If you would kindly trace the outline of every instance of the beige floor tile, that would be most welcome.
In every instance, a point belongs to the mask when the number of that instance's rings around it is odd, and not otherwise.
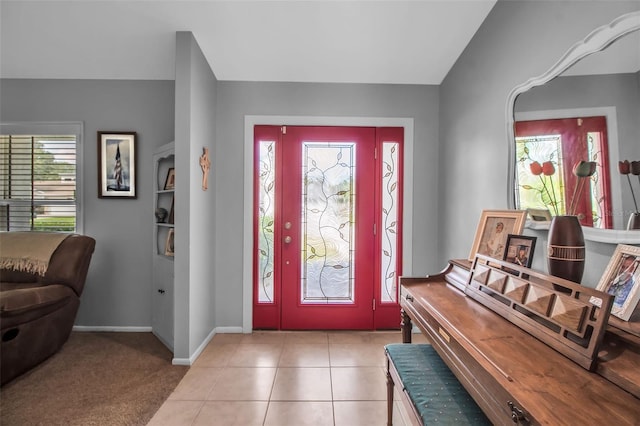
[[[333,397],[333,401],[379,401],[386,400],[386,374],[383,368],[379,367],[340,367],[336,368],[332,367],[331,370]]]
[[[259,331],[251,334],[216,334],[212,340],[149,424],[153,426],[208,425],[254,425],[299,426],[346,425],[352,426],[386,424],[386,381],[384,344],[401,342],[401,332],[334,332],[330,331],[288,332]],[[402,426],[410,424],[396,395],[394,407],[394,426]],[[412,343],[429,343],[423,333],[412,334]]]
[[[367,366],[385,366],[384,344],[341,344],[337,343],[329,345],[330,366],[334,367]]]
[[[262,426],[264,421],[268,405],[268,401],[209,401],[204,404],[192,425],[196,426]]]
[[[215,385],[207,397],[208,400],[242,401],[268,401],[270,396],[273,385],[276,372],[276,368],[247,368],[227,367],[221,370]]]
[[[328,339],[327,332],[321,331],[305,331],[301,332],[290,332],[285,335],[285,344],[328,344]]]
[[[382,426],[387,424],[387,405],[386,401],[335,401],[334,407],[335,426],[364,426],[377,425]],[[393,426],[404,426],[405,424],[397,404],[394,404],[393,419]]]
[[[215,383],[221,370],[217,368],[210,368],[192,367],[187,372],[171,395],[169,396],[168,400],[197,400],[201,401],[205,400]]]
[[[204,403],[201,401],[175,401],[167,400],[154,415],[147,426],[189,426],[193,424],[194,419],[195,419]]]
[[[273,389],[271,396],[271,401],[332,401],[331,382],[330,368],[278,368]]]
[[[279,367],[330,367],[328,344],[306,343],[301,343],[299,344],[285,344],[279,362]]]
[[[420,343],[422,344],[426,343],[430,343],[429,339],[422,333],[412,333],[412,343]]]
[[[204,350],[194,363],[192,367],[223,367],[227,366],[229,361],[237,350],[239,344],[235,343],[231,344],[224,343],[220,344],[212,344],[210,343]]]
[[[242,338],[240,343],[245,344],[280,344],[280,345],[284,343],[287,332],[275,331],[255,331],[249,334],[244,334]]]
[[[334,426],[333,415],[332,402],[305,402],[270,402],[269,405],[264,425],[267,426]]]
[[[244,335],[240,333],[218,333],[220,334],[215,334],[211,341],[209,345],[213,344],[232,343],[240,343]]]
[[[283,346],[282,344],[272,343],[267,344],[265,343],[256,344],[251,343],[247,344],[240,344],[238,349],[233,356],[228,362],[226,366],[233,367],[274,367],[278,366],[279,361]]]
[[[402,340],[402,334],[400,330],[396,331],[381,331],[373,332],[351,331],[338,331],[328,332],[328,337],[329,343],[360,344],[375,344],[400,343]]]

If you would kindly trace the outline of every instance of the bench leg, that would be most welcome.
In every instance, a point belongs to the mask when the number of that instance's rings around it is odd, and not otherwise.
[[[393,426],[393,406],[394,400],[393,402],[394,390],[394,383],[390,373],[388,363],[387,366],[387,374],[386,372],[387,380],[387,426]]]
[[[402,339],[403,343],[412,343],[412,338],[411,334],[412,332],[412,322],[408,314],[403,310],[401,310],[401,321]]]

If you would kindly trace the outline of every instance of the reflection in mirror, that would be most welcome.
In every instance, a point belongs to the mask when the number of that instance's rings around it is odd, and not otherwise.
[[[517,195],[516,200],[521,209],[547,209],[555,215],[576,215],[583,226],[592,226],[608,229],[612,228],[609,154],[607,139],[606,116],[576,117],[564,119],[554,119],[523,121],[515,121]],[[583,167],[575,168],[582,162],[590,162]]]
[[[507,105],[510,158],[509,204],[514,208],[525,209],[549,210],[552,215],[576,214],[583,225],[606,229],[625,229],[628,217],[635,210],[626,180],[618,173],[618,160],[640,160],[640,30],[640,11],[621,16],[607,26],[599,28],[571,48],[551,69],[541,76],[533,78],[512,90]],[[581,161],[593,161],[596,165],[591,176],[579,179],[574,172],[574,166]]]

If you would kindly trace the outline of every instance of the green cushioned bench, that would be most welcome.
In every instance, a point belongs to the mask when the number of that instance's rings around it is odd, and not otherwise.
[[[404,402],[415,416],[415,421],[423,425],[428,425],[433,423],[455,425],[492,425],[487,418],[432,346],[427,344],[390,344],[385,346],[385,352],[387,359],[387,381],[388,425],[392,426],[394,385],[401,386]]]

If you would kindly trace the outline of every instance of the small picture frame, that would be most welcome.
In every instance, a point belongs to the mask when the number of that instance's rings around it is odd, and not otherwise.
[[[529,268],[531,267],[537,237],[511,234],[508,233],[505,254],[504,252],[503,260],[516,265]],[[517,274],[517,271],[504,267],[503,269],[513,274]]]
[[[167,236],[165,246],[165,255],[173,257],[174,255],[174,228],[169,228]]]
[[[603,275],[596,288],[598,290],[605,292],[614,296],[613,307],[612,305],[611,314],[625,321],[629,320],[640,300],[640,247],[622,244],[618,244]]]
[[[98,198],[137,198],[136,189],[136,132],[115,132],[97,131],[98,153]]]
[[[528,214],[532,221],[537,222],[549,222],[553,219],[552,218],[550,211],[547,209],[539,209],[529,208],[526,210]]]
[[[524,226],[527,212],[524,210],[483,210],[481,216],[476,232],[472,248],[468,260],[472,261],[478,253],[497,259],[502,260],[507,246],[507,238],[509,234],[520,234]]]
[[[175,188],[175,168],[171,167],[173,168],[169,168],[163,189],[166,190],[174,190]]]
[[[170,210],[169,212],[167,224],[174,224],[174,203],[175,197],[172,197]]]

